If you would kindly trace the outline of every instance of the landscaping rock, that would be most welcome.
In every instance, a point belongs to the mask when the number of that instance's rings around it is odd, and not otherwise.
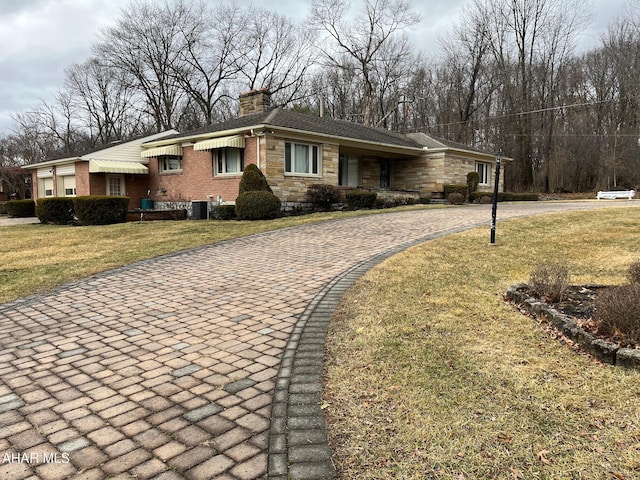
[[[616,351],[616,364],[627,368],[631,368],[640,369],[640,350],[636,349],[623,348]]]

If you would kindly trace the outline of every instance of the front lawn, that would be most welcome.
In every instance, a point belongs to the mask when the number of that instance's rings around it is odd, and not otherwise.
[[[467,479],[640,479],[640,372],[599,363],[548,336],[535,319],[523,315],[502,299],[508,286],[528,280],[531,270],[542,261],[569,265],[574,283],[623,284],[629,263],[639,258],[640,217],[625,208],[542,216],[500,223],[497,246],[489,247],[487,227],[438,239],[395,256],[366,274],[347,294],[332,321],[329,334],[324,401],[340,479]]]
[[[379,213],[383,210],[318,213],[295,217],[288,217],[266,221],[175,221],[137,222],[104,226],[89,226],[79,227],[33,224],[0,227],[0,304],[31,294],[46,291],[56,286],[113,268],[160,255],[256,233],[310,223],[359,215]],[[384,210],[388,211],[439,207],[435,206],[412,206]]]

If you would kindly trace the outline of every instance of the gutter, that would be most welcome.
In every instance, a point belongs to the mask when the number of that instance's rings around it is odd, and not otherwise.
[[[329,139],[340,142],[349,142],[360,146],[381,147],[386,149],[399,150],[416,154],[420,154],[424,152],[423,147],[412,147],[378,142],[374,142],[348,137],[318,133],[309,131],[277,126],[266,123],[263,123],[252,126],[248,126],[241,128],[207,133],[166,140],[160,140],[144,143],[142,148],[150,148],[164,146],[177,143],[194,142],[201,140],[219,137],[242,134],[267,129],[276,132],[291,133],[300,135],[313,136],[318,138]]]

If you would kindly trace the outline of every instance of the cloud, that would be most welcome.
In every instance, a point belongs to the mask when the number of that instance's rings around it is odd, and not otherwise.
[[[73,63],[81,63],[90,56],[90,47],[97,39],[102,28],[115,22],[128,0],[0,0],[0,46],[0,134],[7,133],[12,126],[11,114],[37,107],[41,99],[51,102],[64,81],[64,70]],[[410,38],[416,47],[432,57],[439,51],[438,38],[446,34],[457,20],[462,6],[470,0],[415,0],[412,4],[413,8],[420,16],[421,22],[410,30]],[[627,0],[593,0],[594,22],[579,41],[592,47],[597,45],[599,38],[606,30],[606,26],[614,16],[620,15]],[[266,6],[299,21],[304,21],[309,13],[311,0],[282,0]],[[354,6],[359,5],[361,0],[354,0]]]
[[[91,44],[95,41],[100,30],[117,17],[122,0],[107,2],[96,0],[2,0],[0,10],[3,20],[0,30],[0,43],[3,47],[0,51],[0,132],[7,132],[12,125],[11,114],[35,108],[41,100],[51,101],[64,81],[64,70],[73,63],[83,62],[89,57]]]

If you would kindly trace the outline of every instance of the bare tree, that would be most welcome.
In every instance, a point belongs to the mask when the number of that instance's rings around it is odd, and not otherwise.
[[[172,0],[163,5],[154,4],[149,0],[132,0],[123,10],[115,25],[108,27],[102,32],[100,42],[93,46],[94,55],[109,66],[119,69],[134,80],[134,85],[144,97],[147,112],[154,120],[157,131],[176,127],[179,123],[181,110],[186,95],[175,77],[175,72],[181,70],[180,62],[184,60],[180,51],[181,32],[187,31],[192,22],[197,22],[195,14],[200,8],[198,3],[193,4],[184,0]]]
[[[308,95],[308,80],[307,75],[313,65],[314,53],[309,30],[296,25],[287,17],[262,8],[250,7],[246,12],[246,19],[244,33],[237,47],[241,52],[238,64],[242,88],[253,90],[265,88],[273,94],[276,102],[283,105]]]
[[[478,127],[473,121],[482,107],[486,105],[497,88],[494,64],[491,55],[491,34],[492,21],[488,11],[477,3],[470,3],[463,10],[461,20],[453,29],[453,34],[441,39],[441,45],[445,56],[443,65],[439,71],[441,77],[447,78],[443,87],[450,102],[451,114],[442,119],[455,127],[448,137],[458,142],[474,145],[476,141],[475,131]]]
[[[72,64],[66,71],[65,86],[77,113],[77,118],[87,132],[92,144],[105,144],[133,136],[140,131],[143,121],[139,112],[138,97],[127,72],[112,67],[100,62],[97,58],[92,58],[81,64]]]
[[[225,117],[224,102],[230,98],[229,86],[231,81],[236,79],[240,70],[240,49],[243,44],[243,35],[246,29],[246,17],[236,5],[220,5],[214,10],[207,9],[201,2],[189,16],[193,21],[180,23],[177,38],[178,55],[180,60],[173,65],[173,75],[180,86],[188,96],[195,112],[200,113],[203,123],[208,124]]]
[[[327,65],[343,69],[355,68],[360,78],[364,96],[363,115],[363,124],[373,125],[373,110],[376,94],[376,69],[380,72],[380,63],[391,54],[390,48],[384,48],[397,36],[402,34],[403,30],[418,22],[419,18],[411,9],[411,3],[406,0],[363,0],[362,10],[350,23],[349,10],[350,3],[346,0],[312,0],[310,25],[315,25],[325,35],[320,39],[319,46]],[[394,44],[403,50],[393,52],[394,55],[409,55],[408,43],[400,41]]]

